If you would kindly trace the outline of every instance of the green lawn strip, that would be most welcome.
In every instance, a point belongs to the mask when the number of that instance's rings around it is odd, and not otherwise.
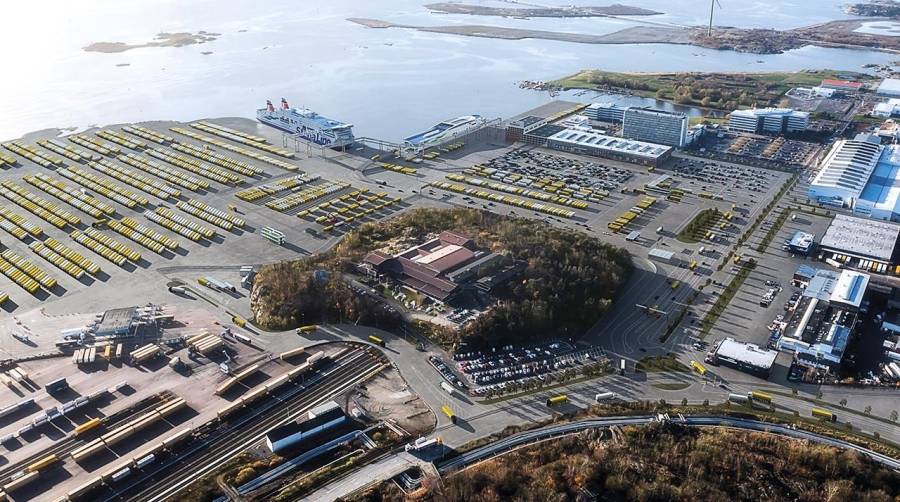
[[[666,355],[668,356],[648,356],[641,359],[636,363],[635,372],[653,373],[654,372],[690,372],[689,368],[674,358],[674,356]]]
[[[717,224],[722,215],[718,208],[709,208],[701,210],[677,235],[676,239],[681,242],[688,243],[695,243],[699,242],[705,237],[705,233]]]

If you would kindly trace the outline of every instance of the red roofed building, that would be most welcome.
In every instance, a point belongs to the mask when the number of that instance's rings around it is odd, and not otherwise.
[[[858,92],[863,86],[863,84],[859,82],[855,82],[833,79],[823,79],[820,85],[820,87],[850,92]]]
[[[492,254],[478,249],[470,238],[445,231],[435,238],[391,256],[378,250],[370,253],[363,259],[363,265],[390,276],[404,285],[435,300],[445,302],[458,292],[460,286],[445,275]]]

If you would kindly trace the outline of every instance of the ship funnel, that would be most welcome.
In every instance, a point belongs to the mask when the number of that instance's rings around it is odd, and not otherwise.
[[[286,110],[288,110],[289,109],[289,105],[286,99],[284,98],[281,99],[282,108]]]
[[[266,101],[267,111],[270,112],[274,112],[274,107],[271,101],[269,100]]]

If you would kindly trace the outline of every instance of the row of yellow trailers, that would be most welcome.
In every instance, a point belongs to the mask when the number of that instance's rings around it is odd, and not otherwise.
[[[270,183],[260,185],[247,188],[236,193],[235,196],[242,200],[249,202],[253,202],[278,193],[289,190],[293,190],[298,187],[319,180],[320,176],[311,176],[304,173],[274,181]]]
[[[627,211],[623,213],[613,221],[608,223],[609,230],[616,232],[622,231],[635,220],[638,216],[652,207],[657,202],[657,198],[652,196],[644,196],[638,203]]]
[[[474,186],[483,187],[498,191],[526,197],[544,202],[554,203],[578,209],[586,209],[589,205],[583,200],[579,200],[571,197],[571,190],[569,195],[559,195],[531,189],[524,187],[474,177],[455,174],[449,174],[445,176],[449,180]]]
[[[131,187],[166,201],[180,197],[181,193],[179,189],[164,183],[160,183],[155,179],[143,175],[119,164],[103,159],[95,162],[93,161],[88,163],[89,167],[100,173],[108,176]]]
[[[167,145],[176,141],[173,137],[166,135],[152,129],[136,125],[122,127],[122,130],[130,134],[161,145]]]
[[[4,148],[29,160],[45,168],[60,167],[64,165],[63,159],[56,155],[45,152],[33,147],[17,141],[11,141],[2,144]],[[9,165],[13,165],[15,163],[9,163]]]
[[[140,151],[146,149],[149,145],[140,140],[130,138],[116,131],[109,129],[104,129],[96,132],[95,134],[100,138],[136,151]]]
[[[5,153],[0,150],[0,168],[14,167],[18,162],[16,158]]]
[[[313,201],[324,198],[330,195],[348,188],[350,184],[343,181],[325,181],[324,183],[308,187],[285,196],[270,200],[265,205],[270,209],[281,212],[285,212],[294,208]]]
[[[82,222],[79,217],[49,201],[32,193],[25,188],[10,180],[5,180],[0,185],[0,194],[33,213],[45,219],[58,228],[63,228],[68,225],[76,226]]]
[[[75,183],[92,191],[100,194],[128,208],[133,208],[139,205],[148,205],[150,200],[143,196],[110,181],[79,168],[74,167],[70,167],[65,169],[59,169],[55,172],[60,175]]]
[[[243,161],[217,153],[202,149],[194,145],[187,143],[176,143],[171,144],[171,148],[175,150],[195,157],[201,160],[235,172],[252,178],[262,171]]]
[[[288,162],[262,154],[253,150],[222,141],[216,138],[197,133],[191,130],[180,127],[171,127],[170,131],[183,135],[201,142],[211,144],[221,149],[231,151],[281,168],[290,171],[297,171],[298,167]],[[289,158],[293,158],[293,153],[291,153]]]
[[[21,240],[25,240],[25,237],[29,235],[35,237],[40,237],[43,233],[43,228],[37,225],[32,223],[22,216],[5,207],[0,207],[0,227],[15,237]]]
[[[66,184],[59,180],[42,173],[39,173],[33,176],[28,176],[22,177],[26,182],[52,196],[90,215],[95,218],[99,218],[111,215],[116,212],[114,207],[94,197],[84,194],[79,190]]]
[[[325,201],[300,212],[296,215],[301,218],[314,217],[314,221],[323,226],[323,231],[330,232],[336,227],[351,223],[375,212],[401,202],[400,198],[391,199],[385,191],[374,194],[366,194],[367,188],[360,191],[356,191]]]
[[[574,211],[557,207],[551,205],[511,196],[498,194],[466,187],[465,185],[440,181],[436,181],[428,185],[436,188],[482,199],[501,203],[563,218],[571,218],[575,215]]]
[[[570,186],[566,180],[552,176],[536,177],[523,174],[506,172],[478,165],[463,170],[464,175],[477,176],[512,184],[518,187],[535,189],[549,194],[585,200],[592,202],[599,202],[609,196],[608,192],[587,187],[574,188]]]
[[[246,224],[244,219],[235,216],[217,208],[215,208],[201,201],[194,199],[190,199],[186,202],[182,201],[176,202],[176,207],[187,213],[200,219],[224,229],[229,232],[234,228],[243,228]]]
[[[237,142],[273,154],[286,158],[294,158],[294,153],[285,149],[271,145],[262,137],[250,135],[240,131],[204,121],[200,121],[189,124],[194,128],[201,130],[207,133]]]
[[[381,166],[383,168],[390,171],[395,172],[406,175],[410,175],[413,176],[417,174],[417,169],[411,167],[407,167],[394,164],[390,163],[382,163]],[[426,156],[429,160],[433,159]]]
[[[143,172],[160,178],[170,185],[180,187],[194,192],[209,189],[209,182],[201,178],[196,177],[170,166],[148,158],[143,156],[131,153],[127,153],[116,157],[120,162]]]
[[[244,178],[232,172],[201,161],[191,156],[157,148],[146,150],[144,153],[159,160],[166,162],[180,168],[201,176],[226,185],[233,186],[239,185],[245,182]]]

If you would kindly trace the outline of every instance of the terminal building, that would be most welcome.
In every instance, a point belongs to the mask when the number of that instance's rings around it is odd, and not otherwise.
[[[688,118],[685,114],[676,112],[669,112],[650,108],[630,107],[624,110],[623,118],[622,135],[625,138],[681,148],[687,144],[688,126]]]
[[[779,352],[761,348],[754,344],[738,342],[731,338],[724,338],[717,346],[709,359],[711,363],[736,369],[764,379],[768,378]]]
[[[734,110],[729,117],[729,130],[748,133],[768,133],[779,134],[805,131],[809,124],[809,113],[785,108],[764,108],[760,109]]]

